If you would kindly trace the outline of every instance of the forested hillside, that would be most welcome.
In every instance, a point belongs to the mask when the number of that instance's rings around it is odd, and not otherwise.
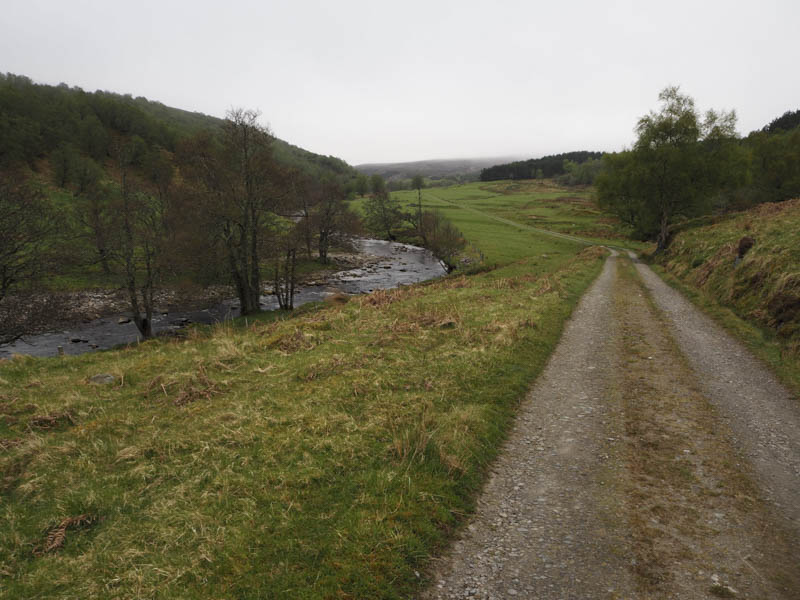
[[[578,151],[552,155],[548,155],[540,158],[495,165],[481,170],[480,181],[491,181],[509,179],[522,179],[551,178],[565,173],[565,162],[569,161],[579,164],[595,159],[600,159],[604,153],[587,151]]]
[[[168,107],[139,97],[36,84],[24,76],[0,75],[0,274],[0,341],[12,339],[57,308],[58,302],[45,301],[56,283],[84,289],[98,283],[127,290],[133,318],[145,338],[152,334],[153,292],[166,282],[175,285],[233,284],[245,313],[258,311],[262,282],[269,278],[277,289],[286,291],[282,302],[289,308],[298,250],[325,263],[329,247],[359,224],[345,203],[356,171],[339,158],[317,155],[277,139],[259,123],[257,111],[231,110],[225,120]]]
[[[423,177],[429,185],[442,186],[479,180],[480,170],[495,163],[499,159],[481,158],[474,159],[447,159],[429,160],[395,163],[380,163],[360,164],[355,167],[359,172],[370,176],[377,174],[384,178],[391,189],[411,189],[411,181],[413,177],[418,175]]]
[[[180,140],[203,131],[219,132],[224,119],[171,107],[143,98],[103,91],[89,92],[64,84],[53,86],[37,84],[23,76],[0,73],[0,166],[23,161],[36,170],[37,160],[53,156],[56,162],[81,157],[101,162],[112,155],[114,141],[120,137],[131,137],[139,153],[144,154],[156,147],[174,152]],[[281,162],[308,171],[326,171],[344,175],[354,175],[352,168],[340,159],[330,156],[321,156],[276,139],[272,151]]]

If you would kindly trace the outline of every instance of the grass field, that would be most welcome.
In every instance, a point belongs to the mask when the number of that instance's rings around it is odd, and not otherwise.
[[[149,598],[398,598],[412,596],[423,582],[429,558],[448,541],[469,510],[522,396],[544,365],[574,304],[601,268],[605,251],[497,221],[470,209],[479,200],[482,209],[522,223],[533,207],[493,206],[477,185],[436,191],[443,209],[497,268],[405,288],[305,307],[290,315],[276,313],[192,332],[188,340],[155,340],[130,348],[61,359],[15,358],[0,365],[0,598]],[[88,379],[101,372],[115,376],[113,385],[94,385]]]
[[[526,245],[542,239],[540,229],[582,238],[589,242],[619,246],[639,250],[648,246],[627,239],[627,232],[617,220],[601,212],[592,201],[592,191],[584,188],[563,188],[544,180],[481,182],[443,188],[431,188],[422,191],[423,207],[440,210],[470,239],[481,239],[481,249],[489,262],[504,262],[526,253]],[[394,193],[404,204],[414,204],[417,200],[417,191],[403,191]],[[513,240],[508,240],[508,221],[517,223],[519,227]]]

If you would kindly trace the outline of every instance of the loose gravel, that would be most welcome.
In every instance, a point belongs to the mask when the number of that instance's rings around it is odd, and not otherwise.
[[[636,261],[637,270],[657,303],[672,325],[675,338],[694,369],[706,393],[735,434],[737,444],[753,465],[767,499],[771,501],[793,531],[800,532],[800,402],[775,377],[765,366],[711,319],[698,310],[678,292],[666,284],[643,263]],[[800,550],[800,534],[797,541]]]
[[[479,502],[477,513],[450,554],[438,566],[426,598],[610,598],[631,597],[633,582],[626,568],[624,547],[627,534],[613,484],[614,461],[609,447],[620,433],[607,425],[617,422],[601,400],[610,367],[605,354],[613,326],[611,293],[615,259],[608,260],[598,279],[579,303],[551,360],[520,408],[518,418]]]
[[[518,417],[482,495],[476,513],[448,554],[435,562],[424,599],[576,598],[800,598],[800,566],[793,556],[800,536],[800,421],[797,402],[754,357],[640,263],[635,267],[644,284],[617,275],[618,257],[612,256],[576,309],[550,362],[520,407]]]

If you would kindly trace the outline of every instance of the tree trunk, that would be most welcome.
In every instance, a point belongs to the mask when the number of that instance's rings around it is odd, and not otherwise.
[[[296,279],[295,269],[296,265],[296,249],[287,249],[285,260],[281,266],[279,257],[276,261],[274,273],[274,292],[278,300],[279,308],[285,310],[293,310],[293,299],[295,291]]]
[[[670,240],[669,229],[669,219],[667,213],[662,213],[660,224],[660,229],[656,240],[657,246],[655,254],[659,254],[667,249]]]
[[[319,239],[319,258],[321,263],[326,264],[328,263],[328,251],[329,247],[328,236],[327,232],[320,232]]]
[[[418,232],[422,240],[423,247],[427,247],[427,241],[423,225],[422,216],[421,191],[422,190],[418,189],[418,197],[417,218],[417,222]]]

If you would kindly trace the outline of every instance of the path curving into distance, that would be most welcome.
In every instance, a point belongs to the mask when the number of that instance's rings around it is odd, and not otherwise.
[[[478,503],[477,511],[449,553],[435,562],[424,598],[708,598],[713,597],[800,598],[800,561],[796,561],[800,527],[796,521],[800,492],[796,468],[800,461],[800,405],[742,348],[641,264],[632,264],[628,258],[612,256],[573,314],[547,366],[520,407],[518,416]]]

